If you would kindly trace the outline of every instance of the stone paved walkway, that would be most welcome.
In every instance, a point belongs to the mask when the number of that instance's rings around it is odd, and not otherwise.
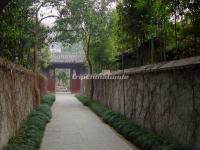
[[[98,117],[88,108],[84,106],[71,94],[57,93],[56,96],[56,101],[52,109],[53,113],[53,117],[51,121],[47,126],[45,133],[40,150],[138,150],[136,148],[111,128],[100,120],[100,118]]]

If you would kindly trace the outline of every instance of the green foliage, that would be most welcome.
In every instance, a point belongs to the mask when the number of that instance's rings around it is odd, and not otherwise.
[[[110,31],[111,25],[111,23],[109,19],[107,18],[105,18],[109,20],[103,24],[101,24],[101,26],[105,26],[99,33],[98,37],[94,38],[96,39],[91,42],[91,54],[90,52],[92,62],[93,64],[95,74],[96,73],[100,73],[103,71],[101,70],[113,69],[115,66],[115,58],[116,52],[115,50],[110,43],[111,42],[110,39],[111,29]]]
[[[40,57],[39,61],[40,65],[39,63],[39,69],[43,72],[49,65],[50,59],[51,57],[49,49],[47,45],[44,45],[43,48],[42,47],[40,52],[39,59]]]
[[[84,52],[85,52],[86,58],[89,68],[90,73],[94,72],[98,73],[102,71],[102,69],[108,69],[114,61],[113,60],[114,55],[112,54],[114,49],[110,49],[109,45],[110,27],[110,21],[109,14],[107,8],[107,0],[101,0],[100,1],[94,0],[90,1],[88,0],[74,0],[68,2],[61,12],[63,12],[62,17],[57,21],[57,25],[54,29],[60,31],[56,39],[59,41],[63,42],[63,44],[68,43],[66,44],[82,43]]]
[[[84,96],[80,94],[75,95],[82,103],[90,108],[99,116],[101,117],[103,121],[111,126],[118,132],[126,138],[135,144],[143,150],[186,150],[182,146],[175,143],[173,141],[158,135],[154,133],[147,129],[144,129],[135,124],[134,122],[129,120],[124,116],[119,113],[115,112],[101,104],[97,102],[92,100],[88,97]]]
[[[55,101],[55,95],[53,93],[49,93],[47,94],[46,94],[42,97],[41,102],[42,104],[46,104],[50,106],[52,106]]]
[[[1,19],[0,26],[0,57],[2,57],[10,60],[14,62],[22,65],[28,68],[32,69],[34,64],[34,45],[37,41],[38,48],[41,49],[41,58],[47,58],[48,52],[47,45],[45,41],[47,37],[48,31],[48,29],[42,25],[37,25],[33,17],[34,15],[35,14],[31,12],[32,5],[37,1],[27,0],[14,0],[16,1],[11,1],[5,9],[1,11],[0,16],[0,21]],[[35,37],[35,33],[34,28],[35,30],[36,26],[38,27],[38,31],[37,40]],[[42,59],[41,63],[41,68],[42,70],[44,66],[47,61],[45,63]]]
[[[158,61],[170,60],[199,55],[200,53],[200,2],[196,0],[192,3],[188,0],[127,0],[119,1],[116,9],[108,9],[108,4],[114,1],[100,0],[71,0],[64,3],[60,0],[47,0],[43,1],[33,0],[17,0],[12,2],[0,13],[0,56],[8,59],[12,61],[23,65],[29,68],[33,68],[34,62],[39,62],[34,59],[34,50],[36,59],[36,51],[40,51],[40,69],[44,70],[48,63],[49,55],[46,40],[49,29],[40,24],[45,17],[38,13],[40,8],[44,6],[50,6],[59,8],[60,16],[56,23],[56,27],[52,31],[57,33],[55,41],[61,42],[65,45],[72,45],[75,43],[82,43],[88,64],[90,72],[98,73],[106,69],[116,69],[115,61],[117,55],[126,51],[130,51],[134,53],[134,65],[143,65],[138,62],[143,61],[139,54],[147,55],[151,54],[146,63],[155,63],[158,56]],[[159,39],[160,45],[158,49],[155,48],[153,41],[155,37]],[[149,40],[151,41],[150,46],[144,46]],[[140,49],[143,45],[145,50],[144,52]],[[63,50],[69,50],[69,47],[64,47]],[[179,19],[174,18],[176,13]],[[153,53],[157,51],[157,54]]]
[[[119,9],[118,8],[113,10],[112,10],[110,14],[111,18],[111,26],[110,30],[111,28],[110,40],[110,44],[113,50],[117,51],[118,52],[122,51],[123,50],[127,50],[131,48],[132,47],[132,43],[130,35],[129,35],[125,32],[122,30],[121,22],[122,23],[121,17],[121,13]]]
[[[45,128],[46,124],[50,121],[51,117],[51,110],[50,108],[55,100],[55,96],[54,95],[49,93],[42,98],[42,102],[40,105],[33,109],[33,111],[28,115],[27,119],[24,124],[19,131],[16,136],[10,139],[8,145],[7,145],[2,149],[5,150],[35,150],[39,148],[43,135]]]
[[[30,64],[26,64],[29,66],[32,63],[31,61],[32,59],[31,52],[30,48],[33,43],[33,40],[31,32],[30,33],[29,28],[33,28],[33,23],[31,20],[27,20],[26,16],[25,15],[25,9],[23,4],[22,6],[22,1],[19,0],[15,2],[11,2],[9,6],[0,14],[0,21],[1,19],[0,26],[0,55],[1,57],[5,57],[15,62],[18,62],[22,64],[25,64],[26,59],[29,59],[30,63]]]
[[[188,0],[171,0],[173,1],[165,0],[125,0],[118,3],[116,10],[113,11],[113,28],[111,40],[116,49],[121,53],[131,51],[134,55],[132,60],[136,66],[145,65],[141,63],[143,57],[147,59],[145,64],[158,62],[161,61],[179,59],[187,57],[196,56],[200,54],[200,34],[198,34],[200,29],[200,2],[196,1],[193,2]],[[153,43],[153,39],[156,37],[159,41],[160,45],[156,47]],[[149,45],[146,44],[147,41],[151,41]],[[143,47],[144,51],[141,47]]]
[[[62,86],[64,86],[68,88],[70,88],[70,70],[56,69],[55,73],[56,75],[57,80],[58,78],[58,84]]]

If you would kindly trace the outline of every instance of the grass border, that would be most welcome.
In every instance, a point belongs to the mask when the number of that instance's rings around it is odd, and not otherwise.
[[[40,146],[47,123],[51,121],[50,120],[52,116],[51,111],[51,107],[53,104],[55,100],[55,95],[51,93],[47,93],[49,94],[44,95],[41,100],[41,104],[33,109],[32,112],[28,115],[27,119],[20,129],[15,137],[11,138],[6,146],[4,146],[3,150],[37,150]]]
[[[112,127],[119,133],[123,136],[141,149],[144,150],[186,150],[183,146],[178,144],[173,141],[163,137],[147,129],[140,128],[137,124],[132,121],[128,120],[125,116],[121,115],[120,113],[114,112],[109,108],[93,100],[88,97],[81,94],[76,94],[76,98],[86,106],[87,106],[100,117],[101,117],[104,122],[108,124]]]

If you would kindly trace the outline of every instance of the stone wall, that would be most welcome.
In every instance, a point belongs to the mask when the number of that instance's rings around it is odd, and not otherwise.
[[[122,113],[142,127],[147,128],[165,137],[171,138],[179,143],[184,145],[191,150],[200,150],[200,79],[200,56],[186,59],[139,67],[125,70],[125,74],[130,76],[128,80],[107,80],[109,79],[102,80],[98,79],[94,80],[94,99],[110,107],[114,110]],[[90,86],[91,88],[90,80],[82,80],[81,87],[82,93],[89,96]],[[112,73],[112,75],[121,75],[123,71],[117,71]]]
[[[12,136],[14,136],[23,123],[27,116],[33,108],[33,107],[39,103],[40,96],[46,92],[45,87],[46,83],[45,78],[39,75],[36,76],[32,71],[24,69],[23,67],[13,64],[8,61],[1,59],[0,60],[0,149],[5,145]]]

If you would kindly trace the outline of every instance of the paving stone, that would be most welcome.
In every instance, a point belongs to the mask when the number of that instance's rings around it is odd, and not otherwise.
[[[138,150],[136,147],[126,140],[109,126],[102,122],[102,120],[88,108],[84,106],[71,94],[57,93],[56,96],[56,101],[53,107],[52,106],[53,117],[51,121],[47,126],[41,146],[40,150]]]
[[[79,144],[83,144],[83,141],[81,137],[80,133],[70,134],[65,134],[64,132],[63,137],[63,144],[66,145]]]
[[[64,150],[88,150],[86,145],[84,144],[75,144],[71,145],[64,145]]]

